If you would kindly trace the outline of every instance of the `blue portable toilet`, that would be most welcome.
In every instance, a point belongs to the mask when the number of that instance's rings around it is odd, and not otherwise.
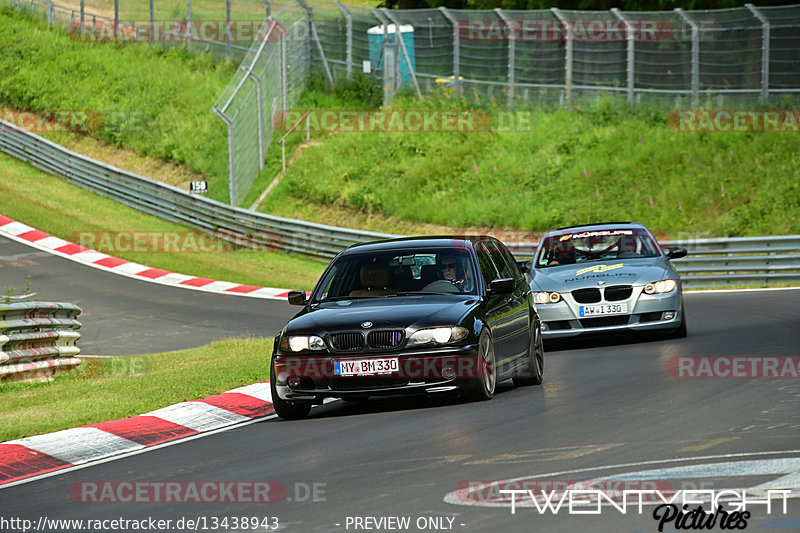
[[[399,31],[406,49],[410,63],[410,67],[405,57],[402,52],[398,52],[398,60],[400,61],[401,83],[402,86],[411,85],[411,77],[410,72],[416,72],[415,61],[414,34],[414,28],[410,25],[399,25]],[[368,36],[370,62],[373,68],[383,68],[382,61],[381,52],[384,36],[384,26],[381,25],[372,27],[367,30]],[[395,43],[397,29],[394,24],[390,24],[385,27],[387,43],[387,46],[393,46]]]

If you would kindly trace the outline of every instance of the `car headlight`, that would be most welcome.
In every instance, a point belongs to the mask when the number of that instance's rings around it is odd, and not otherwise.
[[[317,336],[312,335],[310,336],[286,336],[282,337],[280,345],[281,349],[285,350],[289,350],[293,352],[298,352],[306,350],[325,350],[325,344],[323,339]]]
[[[457,326],[451,327],[443,327],[422,329],[417,331],[411,335],[408,341],[408,345],[422,345],[431,343],[444,344],[455,342],[463,339],[467,336],[468,332],[467,328]]]
[[[668,293],[674,290],[677,285],[675,280],[668,279],[646,284],[643,291],[647,294],[653,294]]]
[[[562,300],[560,293],[556,292],[543,292],[536,292],[534,295],[534,299],[535,303],[539,304],[556,303]]]

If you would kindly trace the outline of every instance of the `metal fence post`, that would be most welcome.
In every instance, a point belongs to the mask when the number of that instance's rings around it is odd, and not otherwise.
[[[191,35],[192,13],[192,0],[187,0],[187,24],[185,37],[187,41],[187,46],[190,52],[191,50]]]
[[[386,17],[395,25],[397,43],[396,44],[399,48],[404,58],[410,74],[411,79],[417,94],[420,99],[422,96],[415,71],[412,67],[409,54],[401,33],[400,30],[400,23],[396,18],[392,16],[391,11],[385,8],[381,8],[381,10]],[[397,68],[400,69],[402,62],[397,61]],[[399,74],[397,79],[400,79]]]
[[[306,12],[307,19],[306,30],[308,38],[308,46],[309,68],[313,67],[313,49],[314,45],[313,40],[313,13],[311,7],[303,0],[296,0],[297,2]]]
[[[53,0],[48,0],[47,5],[47,12],[48,22],[51,26],[55,23],[55,19],[54,10]]]
[[[298,3],[306,10],[308,19],[309,51],[309,68],[313,67],[313,56],[314,42],[316,41],[317,46],[324,69],[329,82],[333,84],[333,78],[320,40],[313,22],[313,10],[311,6],[303,0],[297,0]]]
[[[384,106],[390,105],[397,87],[397,81],[396,76],[398,72],[396,68],[396,60],[397,43],[393,42],[390,47],[388,36],[389,22],[377,8],[369,8],[371,13],[379,23],[383,31],[383,37],[379,59],[379,65],[382,65],[382,77],[383,97],[382,101]]]
[[[747,7],[761,23],[762,27],[762,63],[761,96],[762,101],[768,99],[769,95],[769,78],[770,44],[770,22],[753,4],[746,4]]]
[[[234,178],[235,174],[235,169],[234,138],[233,123],[231,119],[215,106],[211,109],[223,120],[227,127],[228,160],[228,168],[229,178],[228,182],[229,186],[229,202],[231,206],[235,206],[235,182]]]
[[[458,22],[448,11],[445,7],[439,7],[439,9],[443,15],[453,26],[453,61],[454,83],[454,96],[459,97],[461,93],[460,66],[460,43]]]
[[[82,39],[84,38],[85,24],[85,0],[80,0],[80,38]]]
[[[229,35],[230,31],[231,17],[231,0],[226,0],[226,28],[225,35],[226,49],[226,53],[227,57],[231,57],[231,44]]]
[[[337,0],[334,2],[346,18],[346,71],[348,80],[352,80],[353,56],[353,39],[352,16],[345,6]]]
[[[674,9],[691,28],[692,49],[691,72],[691,86],[693,106],[697,106],[699,101],[699,32],[697,24],[680,8]]]
[[[281,65],[281,79],[282,119],[285,123],[288,117],[288,108],[289,104],[288,99],[288,85],[287,48],[285,35],[280,41]]]
[[[157,40],[157,36],[154,35],[154,0],[149,0],[150,25],[150,41]]]
[[[633,28],[628,20],[623,15],[618,8],[612,8],[611,11],[616,17],[624,23],[626,29],[627,51],[627,99],[629,104],[634,104],[635,92],[635,45]]]
[[[256,83],[257,110],[258,108],[257,124],[258,134],[259,168],[263,169],[265,164],[265,160],[263,136],[264,129],[263,126],[263,112],[262,89],[261,80],[253,72],[251,68],[246,69],[247,76],[251,78]]]
[[[507,105],[510,109],[513,105],[515,87],[515,50],[516,34],[512,33],[510,19],[506,16],[501,8],[496,8],[495,11],[498,17],[507,25],[508,43],[508,71],[507,75],[508,91],[508,98]]]
[[[573,33],[568,20],[566,18],[558,8],[551,8],[552,11],[563,25],[566,32],[565,74],[565,106],[569,108],[571,105],[572,98],[573,70]]]

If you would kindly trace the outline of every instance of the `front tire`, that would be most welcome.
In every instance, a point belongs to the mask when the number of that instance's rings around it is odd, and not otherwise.
[[[288,420],[294,420],[306,418],[311,409],[311,403],[307,401],[296,401],[292,402],[281,399],[278,395],[276,385],[276,375],[274,362],[274,358],[271,365],[270,384],[272,401],[275,412],[279,417]]]
[[[537,320],[534,325],[530,338],[528,356],[528,371],[511,379],[516,386],[528,386],[541,384],[543,379],[544,363],[544,357],[543,342],[541,332],[541,323]]]
[[[472,380],[473,386],[469,398],[476,401],[483,401],[490,400],[493,396],[495,391],[497,375],[496,361],[494,354],[494,346],[490,335],[486,330],[480,334],[477,363],[477,376]]]

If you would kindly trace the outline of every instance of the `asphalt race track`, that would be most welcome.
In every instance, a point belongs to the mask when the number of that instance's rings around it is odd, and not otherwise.
[[[273,336],[296,310],[283,301],[213,294],[167,286],[129,278],[94,268],[0,237],[0,297],[4,296],[6,287],[14,287],[17,296],[26,290],[27,276],[31,276],[31,286],[40,301],[70,302],[84,309],[78,318],[82,325],[79,344],[82,353],[96,355],[117,355],[159,352],[200,346],[219,339],[250,336]]]
[[[409,398],[374,400],[359,405],[336,401],[314,409],[308,420],[289,422],[269,418],[218,433],[1,489],[2,516],[28,519],[141,520],[173,520],[167,531],[254,531],[233,519],[275,517],[280,531],[305,532],[349,531],[586,532],[642,533],[659,530],[651,505],[628,507],[625,514],[606,504],[599,514],[570,515],[567,508],[541,514],[527,502],[512,513],[508,501],[489,506],[490,493],[454,493],[473,481],[524,478],[537,489],[550,480],[632,479],[632,490],[645,488],[643,480],[677,490],[792,489],[785,515],[780,500],[774,500],[769,513],[765,505],[748,505],[747,531],[794,532],[800,530],[800,409],[800,378],[675,378],[667,372],[667,361],[676,356],[800,357],[800,290],[685,295],[690,336],[676,340],[630,339],[574,344],[547,351],[544,386],[517,388],[505,382],[492,401],[477,403]],[[184,340],[192,346],[223,335],[273,334],[292,309],[284,303],[169,289],[97,271],[0,239],[1,281],[23,287],[29,272],[42,299],[72,301],[89,311],[84,319],[93,350],[122,343],[132,348],[134,338],[142,351],[156,351]],[[225,503],[173,503],[162,495],[157,502],[88,503],[82,488],[106,486],[101,482],[278,482],[269,493],[280,502],[249,504],[250,492]],[[37,263],[8,268],[9,257],[21,254]],[[176,526],[176,521],[204,519],[197,527]],[[408,527],[399,527],[387,517],[409,518]],[[77,527],[51,527],[43,531],[77,531]],[[107,521],[102,531],[121,531]],[[673,521],[663,531],[676,531]]]

